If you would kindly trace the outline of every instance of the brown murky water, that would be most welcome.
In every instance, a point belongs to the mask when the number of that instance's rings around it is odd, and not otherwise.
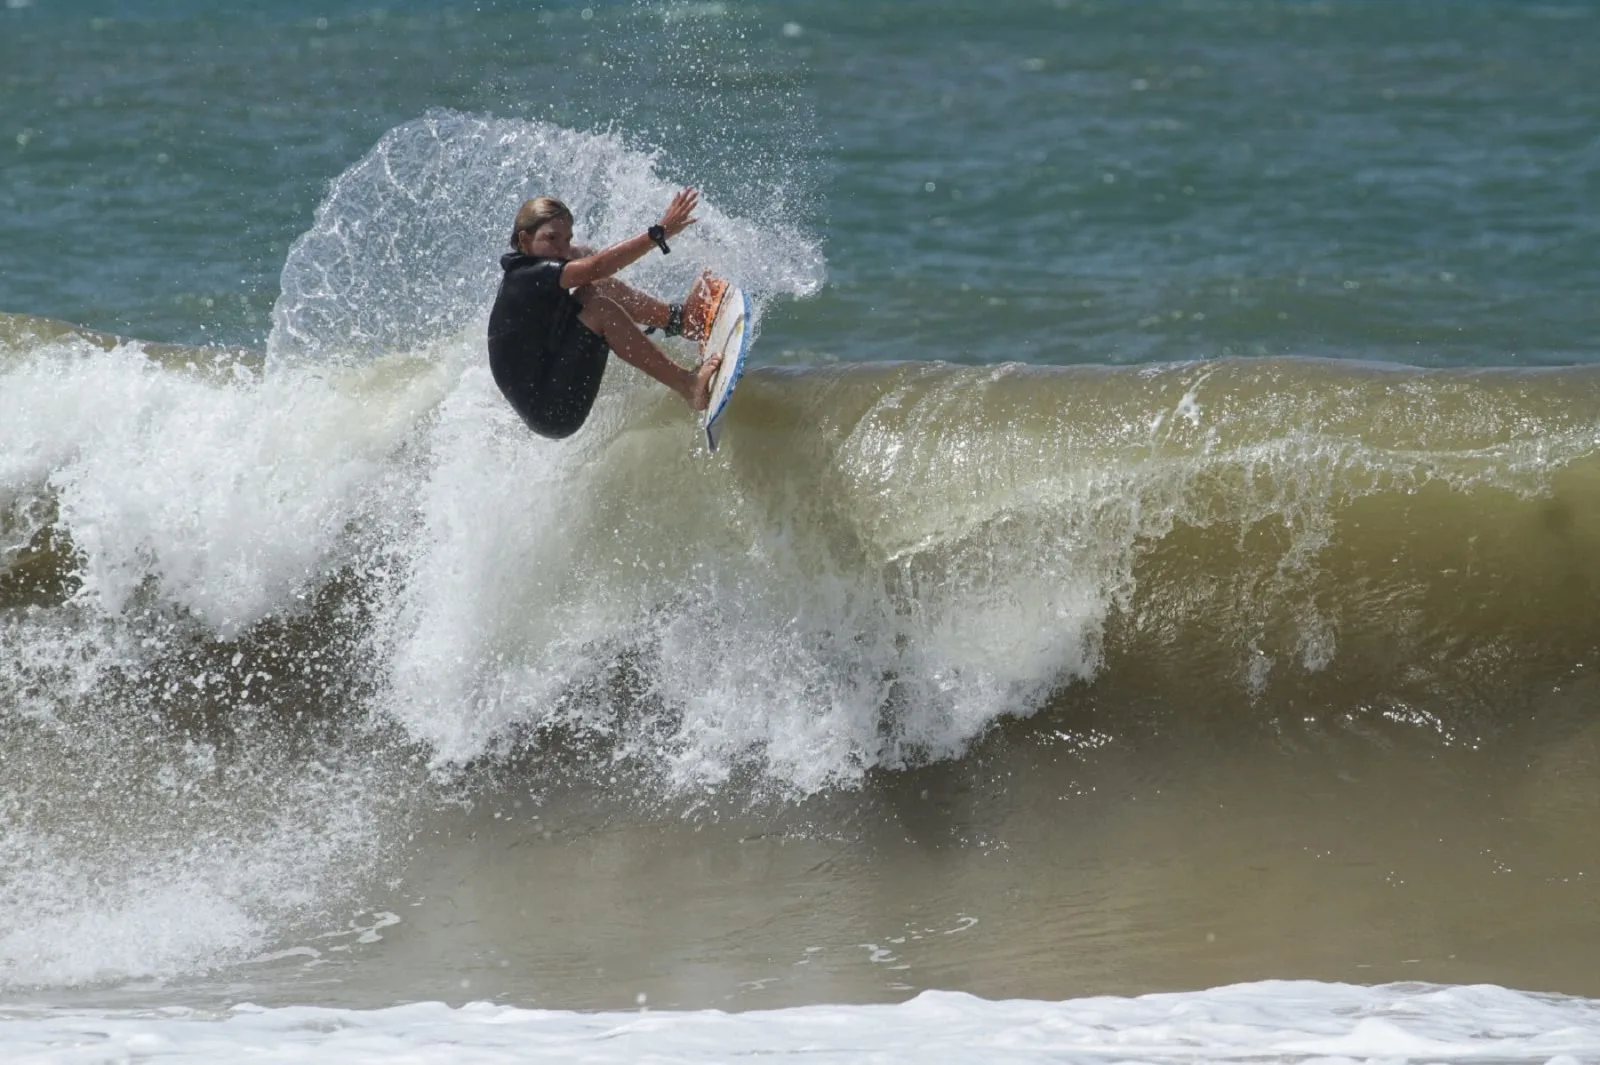
[[[925,988],[960,989],[990,998],[1061,998],[1185,989],[1276,977],[1371,983],[1401,980],[1476,983],[1600,996],[1600,751],[1593,732],[1569,725],[1581,695],[1568,695],[1562,707],[1479,746],[1445,744],[1409,729],[1100,738],[1043,728],[991,739],[963,761],[880,778],[865,792],[755,810],[641,811],[584,788],[535,791],[517,783],[436,815],[419,833],[386,907],[353,918],[349,931],[310,938],[295,953],[232,971],[224,981],[169,987],[161,997],[369,1006],[421,999],[492,1000],[557,1008],[762,1008],[812,1002],[897,1001]]]

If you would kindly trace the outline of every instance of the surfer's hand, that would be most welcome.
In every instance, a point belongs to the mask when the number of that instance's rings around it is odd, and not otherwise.
[[[698,220],[692,216],[698,202],[698,190],[688,186],[678,192],[661,218],[659,223],[669,237],[675,237],[690,225]]]

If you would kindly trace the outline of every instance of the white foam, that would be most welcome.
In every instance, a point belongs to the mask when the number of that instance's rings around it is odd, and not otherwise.
[[[378,388],[352,374],[257,374],[241,367],[224,378],[165,368],[129,344],[108,353],[70,342],[40,349],[6,375],[0,399],[0,490],[10,495],[47,479],[59,503],[59,519],[81,556],[82,594],[107,615],[117,615],[145,580],[158,579],[166,596],[229,638],[325,578],[350,524],[386,487],[387,459],[448,384],[453,371],[440,364],[412,376],[397,375],[391,389]]]
[[[1189,993],[1065,1001],[987,1001],[960,993],[929,991],[898,1005],[823,1005],[733,1014],[718,1011],[577,1013],[476,1003],[456,1008],[429,1002],[363,1012],[302,1006],[271,1009],[242,1006],[217,1014],[173,1008],[139,1013],[0,1010],[0,1058],[29,1065],[80,1065],[134,1060],[152,1065],[247,1060],[350,1064],[404,1060],[422,1065],[496,1065],[501,1062],[696,1063],[794,1059],[817,1065],[906,1062],[918,1065],[1040,1063],[1228,1063],[1322,1065],[1521,1062],[1567,1065],[1600,1057],[1600,1002],[1518,993],[1494,986],[1446,987],[1395,985],[1374,988],[1304,982],[1262,982]]]
[[[909,600],[884,578],[881,558],[838,553],[831,526],[855,520],[850,494],[785,511],[782,484],[748,494],[694,450],[694,421],[674,398],[619,364],[581,436],[555,443],[530,435],[504,406],[471,331],[436,345],[427,360],[396,358],[345,371],[291,364],[221,378],[163,368],[129,347],[108,354],[46,347],[10,367],[3,395],[20,416],[0,430],[0,453],[21,456],[4,472],[12,492],[48,480],[81,563],[78,602],[114,624],[138,592],[151,589],[222,639],[234,639],[263,617],[301,613],[307,596],[346,566],[367,573],[372,557],[399,558],[402,571],[377,600],[371,656],[381,691],[375,710],[402,725],[443,764],[483,756],[514,727],[566,722],[618,738],[625,748],[619,704],[561,702],[561,695],[600,676],[623,650],[643,657],[660,720],[638,732],[661,746],[627,750],[685,789],[715,785],[746,765],[800,793],[853,782],[872,766],[956,755],[1001,714],[1024,708],[1061,678],[1093,673],[1101,628],[1137,529],[1101,521],[1108,535],[1056,537],[1059,550],[1041,552],[1034,538],[1001,545],[980,537],[949,568],[964,577],[922,588]],[[1085,482],[1054,511],[1081,525],[1097,514],[1085,499],[1119,486]],[[56,658],[43,636],[24,658]],[[891,728],[884,730],[884,707],[899,698]],[[901,497],[920,491],[915,480],[894,487]]]
[[[117,818],[97,814],[99,795],[67,823],[29,824],[39,819],[0,801],[0,814],[7,826],[0,847],[0,988],[77,986],[136,978],[175,978],[249,960],[294,922],[315,916],[377,860],[385,826],[382,816],[393,799],[374,793],[360,771],[342,772],[323,766],[264,767],[256,778],[236,766],[225,793],[206,796],[193,787],[175,786],[164,804],[162,788],[117,762],[116,753],[81,744],[75,756],[81,771],[119,781],[121,804],[145,830],[131,836]],[[51,773],[35,785],[36,796],[62,784]],[[158,765],[157,776],[173,776]]]

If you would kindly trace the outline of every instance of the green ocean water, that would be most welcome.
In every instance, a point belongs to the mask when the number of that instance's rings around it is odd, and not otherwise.
[[[1118,363],[1244,355],[1306,354],[1430,365],[1544,365],[1592,360],[1600,270],[1600,5],[1586,2],[1108,2],[430,5],[278,2],[235,13],[200,4],[15,0],[0,15],[0,307],[164,342],[263,344],[287,246],[307,228],[328,184],[389,129],[435,108],[614,131],[660,156],[660,171],[731,209],[785,216],[825,247],[828,282],[818,298],[771,309],[761,356],[793,361],[902,359]]]

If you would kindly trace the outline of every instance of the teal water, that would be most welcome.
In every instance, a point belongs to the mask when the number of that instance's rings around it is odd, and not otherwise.
[[[766,322],[762,358],[1134,362],[1219,356],[1305,354],[1435,365],[1540,365],[1593,359],[1600,190],[1600,8],[1591,3],[1382,2],[948,3],[417,5],[277,3],[243,14],[192,4],[34,2],[0,12],[0,105],[6,178],[0,190],[0,307],[162,341],[263,344],[287,246],[307,228],[328,184],[391,128],[436,107],[614,131],[660,155],[660,171],[735,211],[786,216],[826,247],[829,283],[815,300],[775,307]]]

